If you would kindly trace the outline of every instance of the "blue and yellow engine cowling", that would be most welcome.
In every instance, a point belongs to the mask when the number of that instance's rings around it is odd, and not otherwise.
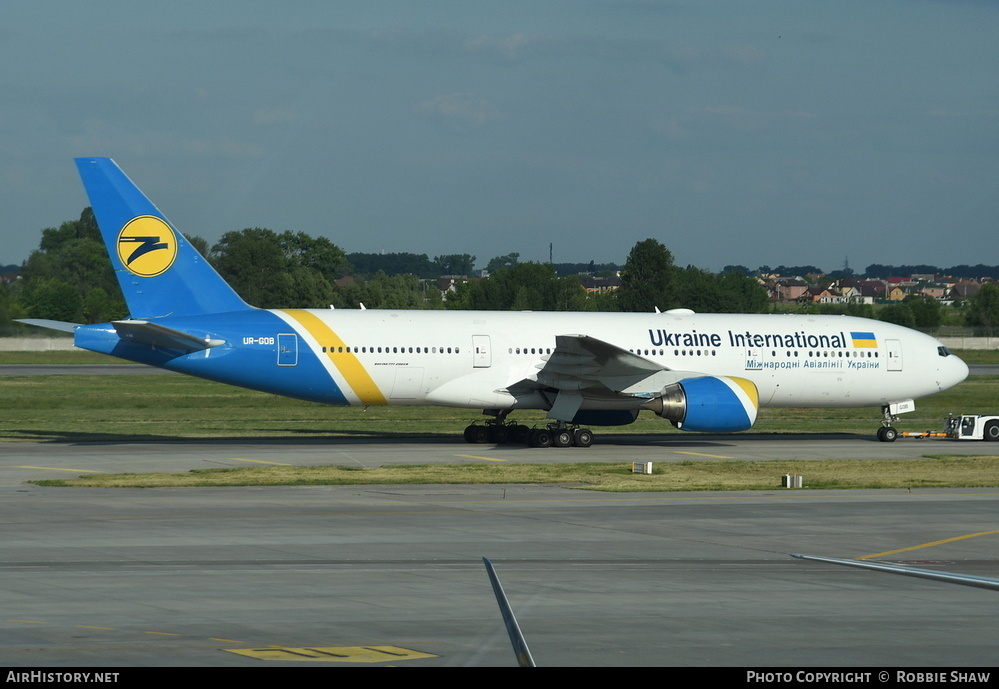
[[[658,396],[642,406],[670,421],[681,430],[708,432],[734,432],[746,430],[753,426],[757,417],[759,402],[758,390],[753,382],[739,377],[706,376],[686,379],[665,387]]]

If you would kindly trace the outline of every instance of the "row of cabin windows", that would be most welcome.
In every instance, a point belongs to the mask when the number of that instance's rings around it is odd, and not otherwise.
[[[850,351],[830,351],[808,350],[808,357],[831,358],[851,358]],[[717,356],[717,350],[673,350],[673,356]],[[665,350],[645,349],[631,349],[630,352],[646,356],[665,355]],[[878,358],[878,351],[861,351],[853,350],[852,358]],[[799,350],[786,350],[786,357],[799,357]],[[772,350],[771,355],[777,357],[777,350]]]
[[[325,353],[379,353],[454,354],[460,353],[460,347],[389,347],[345,346],[329,347],[323,346],[321,350]],[[817,351],[808,350],[808,357],[837,358],[851,358],[851,351]],[[678,357],[693,356],[717,356],[717,350],[674,350],[673,355]],[[509,354],[552,354],[552,348],[518,348],[508,348]],[[665,350],[645,349],[629,349],[631,353],[648,356],[665,356]],[[852,351],[852,358],[873,358],[878,358],[878,351],[859,351]],[[786,357],[799,357],[799,350],[786,350]],[[777,356],[777,350],[771,350],[771,356]]]
[[[456,347],[391,347],[343,346],[329,347],[323,346],[321,350],[325,353],[335,354],[340,353],[388,353],[445,354],[456,354],[460,353],[460,348]]]
[[[717,356],[716,350],[699,350],[673,350],[673,356]],[[649,356],[666,356],[665,350],[647,349],[631,349],[630,352],[640,355]]]

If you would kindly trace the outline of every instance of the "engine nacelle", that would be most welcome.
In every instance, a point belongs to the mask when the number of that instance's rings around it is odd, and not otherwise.
[[[746,379],[737,377],[705,376],[686,379],[666,386],[659,396],[646,403],[643,407],[670,421],[678,428],[683,430],[707,432],[736,432],[751,428],[757,417],[759,402],[758,391],[754,383]]]

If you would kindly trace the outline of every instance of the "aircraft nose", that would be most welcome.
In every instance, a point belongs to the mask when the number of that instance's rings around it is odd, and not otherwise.
[[[954,386],[965,380],[969,374],[969,367],[959,356],[952,355],[946,358],[943,372],[942,388],[949,388]]]

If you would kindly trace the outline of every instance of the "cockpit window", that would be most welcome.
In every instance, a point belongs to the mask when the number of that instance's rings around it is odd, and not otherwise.
[[[945,346],[939,346],[937,349],[939,356],[943,357],[947,357],[952,354],[949,349]]]

